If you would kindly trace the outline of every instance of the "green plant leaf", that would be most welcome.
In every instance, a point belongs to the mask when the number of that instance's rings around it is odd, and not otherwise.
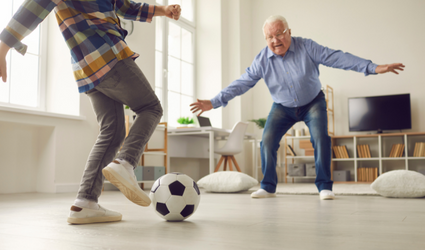
[[[194,124],[194,122],[193,118],[187,117],[182,117],[178,118],[177,122],[180,124]]]
[[[266,120],[268,119],[264,118],[260,118],[258,119],[253,119],[248,121],[254,122],[260,129],[263,129],[265,126]]]

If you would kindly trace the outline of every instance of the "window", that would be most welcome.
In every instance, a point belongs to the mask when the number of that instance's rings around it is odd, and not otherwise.
[[[28,46],[27,54],[23,56],[12,49],[8,54],[6,59],[8,68],[8,78],[6,83],[0,82],[0,105],[12,107],[22,107],[34,109],[42,109],[42,103],[44,103],[40,95],[42,92],[40,82],[40,66],[41,38],[40,25],[28,36],[24,38],[22,42]],[[11,0],[9,1],[2,1],[2,6],[0,9],[0,32],[5,28],[15,12],[16,12],[25,0]]]
[[[193,0],[164,0],[156,2],[162,5],[175,4],[180,4],[182,10],[182,14],[179,21],[175,21],[164,17],[156,18],[156,57],[155,92],[160,99],[164,109],[164,115],[163,119],[168,122],[170,126],[178,126],[177,119],[180,117],[192,117],[193,115],[190,110],[190,104],[194,101],[195,87],[194,76],[195,72],[194,65],[194,34],[195,30],[194,23],[194,11]]]

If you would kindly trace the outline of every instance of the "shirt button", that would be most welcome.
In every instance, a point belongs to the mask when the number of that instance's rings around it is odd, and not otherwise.
[[[290,86],[291,89],[293,86]]]
[[[294,99],[294,101],[297,101],[297,99]]]

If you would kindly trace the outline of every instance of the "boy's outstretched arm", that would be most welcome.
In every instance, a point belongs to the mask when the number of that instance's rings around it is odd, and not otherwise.
[[[58,3],[59,3],[63,0],[27,0],[22,4],[18,10],[14,15],[5,28],[0,26],[0,30],[3,28],[5,29],[0,33],[0,38],[1,42],[6,44],[9,48],[13,48],[22,55],[26,54],[27,46],[21,43],[22,39],[27,36],[42,22]]]
[[[151,22],[153,16],[166,16],[173,19],[178,20],[180,16],[181,12],[180,5],[156,6],[143,3],[134,2],[130,0],[117,0],[116,2],[115,9],[117,14],[125,19],[129,20],[145,22]]]

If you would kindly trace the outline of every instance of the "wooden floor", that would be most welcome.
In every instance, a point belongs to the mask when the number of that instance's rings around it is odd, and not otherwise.
[[[195,249],[200,250],[217,249],[325,249],[362,250],[366,249],[405,250],[425,249],[425,199],[390,199],[377,196],[337,196],[337,200],[321,201],[317,195],[279,195],[275,198],[263,199],[251,199],[249,193],[235,194],[214,194],[202,192],[200,206],[194,215],[184,222],[166,222],[156,215],[152,207],[140,207],[131,203],[119,191],[108,191],[101,194],[100,205],[123,213],[123,222],[84,225],[69,225],[66,221],[69,209],[76,194],[22,194],[0,195],[0,250],[16,249],[69,250],[86,249]]]

